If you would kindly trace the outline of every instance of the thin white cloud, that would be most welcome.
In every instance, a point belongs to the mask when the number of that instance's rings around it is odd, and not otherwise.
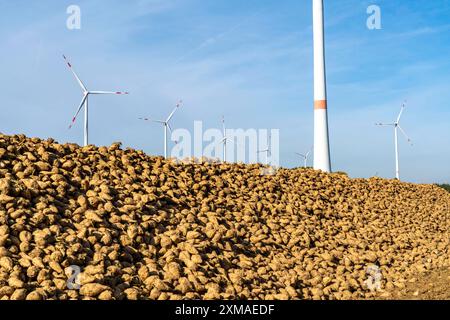
[[[450,30],[450,24],[445,24],[447,25],[435,26],[427,26],[411,30],[405,32],[393,33],[389,33],[386,37],[386,39],[394,40],[397,39],[405,39],[423,36],[440,33]]]

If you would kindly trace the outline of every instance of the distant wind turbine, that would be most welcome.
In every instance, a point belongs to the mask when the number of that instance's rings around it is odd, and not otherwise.
[[[149,121],[162,124],[164,129],[164,156],[167,160],[168,140],[168,129],[172,134],[172,129],[170,125],[170,121],[174,115],[175,113],[182,104],[182,103],[181,99],[176,105],[174,109],[167,118],[166,120],[152,120],[149,118],[139,118],[140,120]]]
[[[404,135],[408,142],[412,145],[411,140],[402,128],[399,123],[404,110],[407,104],[403,103],[399,114],[395,122],[393,123],[386,123],[388,124],[382,123],[378,123],[375,125],[382,126],[393,126],[394,128],[395,149],[396,172],[396,177],[399,181],[400,180],[399,161],[398,139],[398,130],[400,130],[403,135]]]
[[[223,162],[226,162],[226,150],[227,142],[228,138],[226,134],[225,119],[223,115],[222,118],[222,122],[223,138],[221,142],[223,145]]]
[[[258,153],[264,153],[266,154],[265,161],[266,159],[265,163],[267,166],[268,162],[268,157],[271,156],[271,134],[269,133],[267,137],[267,142],[266,146],[267,148],[263,150],[259,150]]]
[[[305,154],[296,153],[296,155],[297,155],[303,158],[304,160],[304,168],[308,167],[307,166],[307,162],[312,150],[310,150]]]
[[[235,141],[234,136],[228,136],[227,133],[225,123],[225,119],[223,115],[222,117],[222,132],[223,136],[222,140],[218,143],[223,145],[223,157],[222,161],[225,162],[227,161],[227,146],[228,142],[232,142],[235,146],[240,146],[240,144],[239,143]]]
[[[68,60],[64,54],[63,57],[78,83],[83,91],[83,97],[79,106],[75,114],[69,127],[70,130],[74,124],[79,113],[84,105],[84,111],[85,115],[84,122],[84,146],[87,146],[89,144],[88,117],[88,99],[89,95],[112,94],[116,95],[120,95],[129,94],[128,92],[121,92],[115,91],[117,92],[107,91],[89,91],[80,79],[74,70],[71,64]]]

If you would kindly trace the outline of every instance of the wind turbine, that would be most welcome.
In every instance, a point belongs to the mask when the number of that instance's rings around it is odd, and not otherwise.
[[[89,91],[80,79],[74,70],[71,64],[68,60],[64,54],[63,57],[78,83],[83,91],[83,97],[79,106],[72,120],[72,122],[69,126],[70,130],[74,124],[79,113],[84,106],[84,146],[86,146],[89,144],[88,115],[88,101],[89,95],[93,95],[110,94],[119,95],[130,94],[127,92],[121,92],[115,91],[117,92],[107,91]]]
[[[223,115],[222,117],[222,124],[223,134],[223,138],[221,142],[223,145],[223,162],[226,162],[226,152],[227,140],[229,139],[226,134],[225,119]]]
[[[226,162],[227,158],[227,142],[229,141],[236,145],[236,146],[240,146],[240,144],[238,142],[234,141],[234,136],[228,136],[226,131],[225,120],[224,116],[222,116],[222,123],[223,137],[219,144],[223,144],[223,162]]]
[[[324,21],[323,0],[313,0],[313,31],[314,53],[314,169],[327,172],[331,172],[331,167],[329,141],[327,106],[326,75],[325,64],[324,26]]]
[[[400,130],[403,135],[404,135],[408,142],[412,145],[411,140],[405,132],[400,125],[400,120],[404,110],[406,106],[406,102],[402,104],[400,112],[395,122],[393,123],[378,123],[375,125],[382,126],[393,126],[394,128],[395,149],[396,172],[396,177],[399,181],[400,179],[399,164],[399,160],[398,139],[398,130]]]
[[[271,156],[271,134],[269,133],[267,137],[267,145],[266,143],[267,149],[257,151],[259,152],[257,153],[266,153],[266,155],[265,159],[266,159],[265,163],[267,166],[268,162],[268,157]]]
[[[140,120],[149,121],[162,124],[164,129],[164,156],[167,160],[167,155],[168,143],[167,139],[168,135],[168,129],[172,134],[172,130],[170,125],[170,121],[174,115],[175,113],[182,104],[183,101],[180,100],[176,105],[174,109],[169,115],[166,120],[152,120],[149,118],[139,118]]]
[[[234,142],[234,138],[233,140],[232,137],[227,136],[226,132],[225,119],[223,115],[222,117],[222,122],[223,138],[220,142],[220,144],[223,144],[223,162],[226,162],[227,156],[227,141],[229,140],[232,142]]]
[[[297,153],[295,154],[303,158],[304,160],[304,168],[308,167],[307,166],[307,162],[310,154],[312,150],[309,150],[305,155],[303,154]]]

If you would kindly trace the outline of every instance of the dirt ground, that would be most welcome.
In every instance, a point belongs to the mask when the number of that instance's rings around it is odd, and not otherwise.
[[[401,289],[396,289],[390,292],[381,293],[381,299],[411,300],[450,300],[450,267],[438,269],[423,273],[405,283],[405,288]]]

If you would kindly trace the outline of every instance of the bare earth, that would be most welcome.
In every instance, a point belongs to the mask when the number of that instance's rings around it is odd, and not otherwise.
[[[415,278],[410,279],[405,285],[405,288],[401,289],[396,289],[391,292],[382,294],[382,298],[387,299],[412,300],[450,300],[450,267],[430,271],[419,275]]]

